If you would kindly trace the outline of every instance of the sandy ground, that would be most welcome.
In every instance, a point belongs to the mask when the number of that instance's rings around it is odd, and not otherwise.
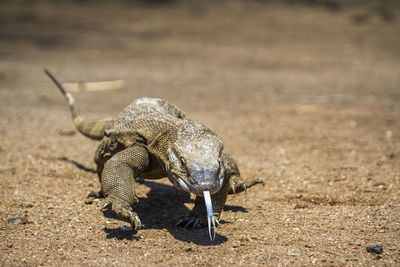
[[[176,265],[323,265],[400,266],[400,10],[395,6],[321,6],[266,4],[232,1],[214,4],[129,5],[125,3],[49,4],[1,4],[0,16],[0,265],[120,265]],[[124,79],[126,86],[120,90],[74,93],[82,114],[90,118],[114,117],[134,99],[145,96],[165,98],[182,108],[190,117],[201,121],[219,133],[247,179],[262,177],[266,185],[251,188],[248,192],[229,197],[215,243],[210,242],[205,229],[190,231],[174,227],[175,222],[193,206],[193,197],[172,187],[167,180],[138,182],[137,193],[140,199],[137,210],[146,227],[138,232],[124,231],[127,224],[99,211],[103,200],[85,203],[87,192],[99,189],[93,158],[97,143],[75,133],[65,100],[41,71],[45,66],[66,82]],[[382,245],[383,254],[368,253],[366,247]],[[14,217],[20,217],[28,223],[12,224]]]

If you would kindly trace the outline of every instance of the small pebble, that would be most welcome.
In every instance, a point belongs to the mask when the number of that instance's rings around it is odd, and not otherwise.
[[[366,248],[367,252],[372,253],[378,254],[382,254],[383,250],[384,249],[380,246],[369,246]]]
[[[24,216],[23,217],[19,217],[9,218],[8,221],[9,224],[25,224],[29,223],[28,219]]]
[[[306,202],[301,201],[297,201],[296,206],[295,205],[294,209],[300,209],[307,208],[308,206]]]
[[[13,244],[12,243],[8,243],[7,246],[8,248],[12,248],[13,246]]]
[[[287,254],[289,256],[301,256],[302,255],[301,252],[293,250],[289,250]]]
[[[87,205],[89,205],[93,203],[93,199],[87,199],[83,202]]]

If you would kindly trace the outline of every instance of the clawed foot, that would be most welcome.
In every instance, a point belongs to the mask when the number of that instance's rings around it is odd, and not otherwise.
[[[255,185],[256,184],[260,183],[264,185],[264,181],[260,178],[257,178],[252,180],[248,182],[246,182],[239,176],[233,176],[235,177],[231,177],[230,182],[229,194],[236,194],[241,192],[246,191],[246,189],[251,187]]]
[[[130,209],[132,208],[124,202],[122,200],[110,197],[107,197],[106,201],[101,209],[101,211],[108,210],[110,210],[114,212],[117,216],[126,221],[130,223],[135,230],[141,229],[142,225],[139,216],[134,212]]]
[[[183,218],[179,219],[175,225],[176,226],[182,227],[186,229],[190,229],[201,228],[201,226],[199,223],[200,219],[196,217],[189,217],[187,218]]]
[[[175,225],[176,226],[182,227],[186,229],[197,229],[202,228],[207,226],[207,218],[204,218],[204,220],[202,220],[197,216],[192,215],[190,216],[179,219]],[[218,227],[220,224],[219,218],[219,214],[215,213],[214,212],[214,217],[215,225]]]

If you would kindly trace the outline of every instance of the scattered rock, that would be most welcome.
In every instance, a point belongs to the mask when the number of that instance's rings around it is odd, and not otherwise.
[[[342,181],[346,181],[347,179],[345,176],[341,176],[334,179],[335,182]]]
[[[287,254],[289,256],[301,256],[302,255],[301,252],[294,250],[289,250]]]
[[[366,248],[367,252],[377,254],[382,254],[383,250],[384,249],[380,246],[369,246]]]
[[[91,198],[87,199],[83,202],[87,205],[93,204],[93,199]]]
[[[308,206],[308,204],[306,202],[302,201],[297,201],[296,205],[295,205],[294,209],[300,209],[307,208]]]
[[[9,218],[8,221],[9,224],[25,224],[29,223],[28,219],[24,216],[20,217],[17,217]]]

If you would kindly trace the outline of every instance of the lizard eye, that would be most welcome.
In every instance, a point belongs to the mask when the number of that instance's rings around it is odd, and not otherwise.
[[[180,157],[180,161],[183,168],[186,164],[186,160],[182,157]]]
[[[220,179],[224,179],[225,175],[224,171],[222,168],[219,173],[219,177]]]

